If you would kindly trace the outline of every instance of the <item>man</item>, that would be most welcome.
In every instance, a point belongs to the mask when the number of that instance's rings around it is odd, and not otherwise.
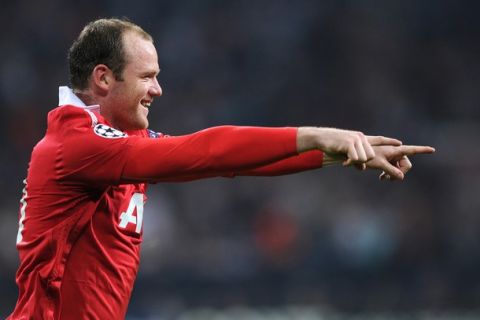
[[[148,130],[148,112],[153,99],[162,95],[162,90],[156,78],[160,70],[152,37],[138,26],[125,20],[101,19],[88,24],[70,48],[69,57],[72,88],[59,87],[59,107],[49,112],[47,133],[33,150],[21,203],[17,246],[21,259],[16,279],[20,290],[16,308],[8,319],[124,319],[138,268],[142,235],[143,208],[147,182],[182,181],[218,176],[255,175],[276,175],[297,172],[336,163],[383,170],[382,178],[401,181],[412,166],[406,155],[434,152],[431,147],[403,146],[399,140],[377,136],[366,136],[359,132],[327,128],[277,128],[225,126],[210,128],[190,135],[170,137]]]

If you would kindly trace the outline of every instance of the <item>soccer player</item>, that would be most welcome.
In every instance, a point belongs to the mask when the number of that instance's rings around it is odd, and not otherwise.
[[[151,36],[134,23],[117,19],[101,19],[88,23],[69,50],[71,88],[59,87],[59,106],[48,113],[48,126],[45,136],[33,149],[20,207],[17,245],[21,261],[16,276],[19,293],[17,304],[9,319],[124,319],[138,269],[142,236],[143,209],[148,182],[183,181],[217,176],[256,175],[279,175],[317,168],[334,163],[382,170],[382,177],[400,181],[411,167],[408,155],[434,152],[433,148],[422,146],[405,146],[395,139],[378,136],[367,136],[359,132],[319,127],[280,128],[223,126],[210,128],[184,136],[167,136],[147,129],[149,108],[155,98],[163,94],[156,75],[160,72],[156,50]]]

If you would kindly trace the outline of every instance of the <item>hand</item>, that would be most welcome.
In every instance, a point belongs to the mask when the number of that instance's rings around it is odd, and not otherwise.
[[[371,145],[391,145],[398,146],[402,144],[400,140],[379,136],[366,136],[362,133],[357,131],[344,130],[331,128],[302,127],[298,129],[297,138],[297,146],[298,152],[302,152],[314,149],[322,150],[326,155],[326,163],[336,163],[340,161],[345,165],[364,163],[375,158],[375,152]]]
[[[399,146],[376,145],[378,146],[373,146],[376,156],[365,164],[367,168],[384,170],[383,171],[380,176],[380,180],[403,180],[405,175],[413,166],[407,156],[419,154],[430,154],[436,151],[433,147],[425,146],[405,145]]]

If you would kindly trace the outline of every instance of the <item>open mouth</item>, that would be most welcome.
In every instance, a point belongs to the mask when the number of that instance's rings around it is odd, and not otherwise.
[[[149,108],[152,102],[153,101],[143,100],[141,101],[141,105],[147,108]]]

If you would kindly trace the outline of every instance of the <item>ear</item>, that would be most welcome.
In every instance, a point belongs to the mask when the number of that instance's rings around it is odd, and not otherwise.
[[[103,64],[100,64],[95,66],[92,72],[92,74],[91,79],[94,85],[94,86],[103,91],[108,91],[113,81],[114,77],[113,78],[113,73],[109,67]]]

